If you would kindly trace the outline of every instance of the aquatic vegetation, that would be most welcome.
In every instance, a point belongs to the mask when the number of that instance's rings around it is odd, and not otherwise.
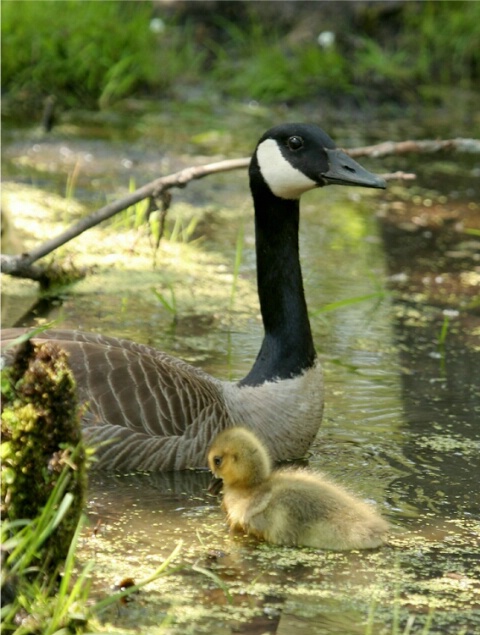
[[[81,167],[82,162],[80,158],[78,158],[71,172],[68,173],[67,178],[65,189],[65,200],[69,201],[75,198],[75,190],[79,175]]]
[[[118,607],[122,601],[163,576],[171,575],[176,569],[169,566],[182,550],[181,541],[152,573],[125,588],[106,594],[102,598],[94,597],[91,589],[95,563],[93,558],[78,570],[77,555],[80,538],[87,525],[85,514],[81,516],[72,538],[58,582],[56,577],[46,577],[42,566],[36,576],[32,576],[32,556],[42,550],[45,541],[55,534],[55,530],[67,512],[72,500],[71,493],[63,494],[69,479],[68,469],[65,468],[39,516],[25,523],[2,521],[2,546],[5,557],[2,563],[2,603],[1,618],[2,632],[18,635],[52,635],[69,632],[104,632],[100,620],[109,607]]]
[[[347,59],[333,47],[327,50],[320,48],[316,42],[312,41],[288,48],[283,43],[282,33],[270,24],[266,24],[253,20],[247,25],[225,21],[218,21],[223,35],[220,43],[209,40],[206,45],[214,55],[212,74],[221,91],[233,97],[242,98],[247,94],[250,98],[268,102],[291,99],[297,100],[315,96],[321,89],[328,89],[336,94],[351,91],[350,78]],[[256,53],[252,57],[252,49]]]
[[[194,634],[252,629],[263,620],[265,632],[279,622],[293,634],[307,629],[314,634],[340,632],[350,635],[401,635],[446,632],[469,631],[479,618],[476,608],[478,585],[475,556],[478,527],[472,520],[460,519],[438,526],[433,519],[423,518],[416,523],[417,529],[396,533],[381,552],[334,553],[302,548],[279,547],[253,541],[242,535],[233,536],[228,533],[222,514],[197,487],[187,495],[188,483],[203,476],[197,473],[179,480],[179,495],[166,487],[157,507],[151,505],[152,496],[158,496],[160,484],[145,476],[117,478],[110,485],[110,490],[136,504],[115,517],[95,538],[86,540],[80,553],[83,562],[95,553],[97,576],[105,585],[121,571],[129,571],[135,578],[148,576],[158,560],[179,539],[183,540],[181,567],[129,603],[121,613],[111,610],[104,614],[100,632],[115,632],[115,628],[128,635],[139,631],[152,633],[166,614],[170,617],[169,632]],[[122,554],[118,553],[119,540],[122,545]]]
[[[174,286],[171,282],[167,282],[167,287],[169,292],[170,298],[167,298],[165,294],[160,291],[156,288],[152,288],[152,291],[157,299],[159,300],[162,305],[172,316],[175,321],[177,314],[177,304]]]
[[[79,538],[86,525],[85,507],[87,458],[91,453],[82,442],[75,382],[69,368],[67,354],[54,344],[35,345],[25,338],[15,344],[18,348],[8,367],[2,371],[1,511],[2,515],[2,632],[18,635],[50,635],[67,631],[84,632],[88,624],[110,605],[171,571],[168,566],[181,550],[181,542],[152,574],[131,587],[109,595],[93,604],[90,598],[91,577],[95,562],[90,561],[77,573],[76,556]]]
[[[69,543],[64,545],[68,550],[62,563],[57,563],[56,573],[62,572],[61,581],[57,587],[57,575],[47,574],[45,564],[38,564],[38,555],[45,552],[45,545],[55,540],[58,528],[69,514],[74,498],[71,492],[65,493],[70,479],[70,469],[67,465],[60,475],[46,503],[37,517],[28,520],[12,522],[8,520],[2,521],[2,544],[5,556],[2,565],[2,631],[13,632],[17,635],[37,633],[49,635],[66,626],[79,628],[87,619],[86,601],[89,590],[89,575],[92,565],[85,567],[73,582],[76,550],[80,533],[85,525],[85,517],[81,516]]]
[[[13,360],[2,372],[2,390],[1,497],[3,558],[2,591],[5,606],[2,612],[2,624],[6,632],[51,634],[64,624],[82,620],[80,613],[70,614],[77,591],[68,600],[67,593],[74,565],[74,554],[79,533],[83,527],[82,515],[86,494],[86,467],[87,451],[82,442],[79,407],[76,392],[76,385],[69,367],[66,353],[54,344],[36,346],[27,339],[16,343]],[[86,588],[86,571],[75,583],[75,590]],[[57,590],[57,576],[61,570],[64,574]]]
[[[13,522],[36,518],[41,511],[65,468],[69,469],[69,481],[65,491],[70,494],[69,510],[57,527],[53,538],[45,542],[41,551],[36,553],[34,560],[46,570],[55,569],[66,556],[85,501],[86,487],[86,452],[82,444],[79,406],[77,401],[75,381],[69,368],[67,354],[54,344],[36,346],[27,339],[17,347],[12,364],[2,372],[2,463],[1,472],[2,478],[1,497],[3,517]]]

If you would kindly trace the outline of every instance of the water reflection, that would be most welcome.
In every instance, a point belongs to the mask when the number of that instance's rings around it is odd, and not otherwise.
[[[428,221],[435,225],[435,232],[423,221],[420,227],[411,224],[413,219],[418,219],[419,211],[413,207],[403,207],[405,224],[395,226],[388,218],[381,222],[392,286],[401,298],[397,301],[393,325],[399,352],[404,419],[410,430],[403,447],[404,454],[417,466],[416,473],[396,484],[402,491],[402,497],[415,502],[422,512],[432,511],[446,517],[468,514],[478,517],[480,513],[480,493],[478,483],[480,468],[480,360],[479,343],[480,313],[478,307],[478,285],[468,284],[468,272],[476,271],[476,251],[463,252],[462,258],[458,258],[459,249],[466,240],[461,226],[455,231],[445,217],[451,213],[447,204]],[[470,209],[466,201],[454,207],[456,223],[469,223]]]

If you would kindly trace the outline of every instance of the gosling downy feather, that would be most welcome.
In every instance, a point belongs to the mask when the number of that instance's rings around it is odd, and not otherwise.
[[[383,543],[389,524],[377,514],[371,506],[356,498],[339,485],[333,483],[321,474],[302,469],[280,469],[272,472],[269,457],[265,448],[254,433],[242,427],[234,427],[221,432],[214,441],[208,453],[209,466],[215,477],[223,480],[223,507],[226,511],[228,523],[233,530],[240,530],[274,544],[293,546],[308,546],[316,548],[334,550],[366,549],[379,547]]]
[[[107,336],[79,331],[51,330],[35,336],[36,341],[56,341],[69,353],[81,400],[89,403],[84,419],[86,437],[95,444],[109,441],[98,448],[96,467],[107,470],[140,470],[163,471],[203,466],[207,447],[218,432],[240,421],[260,435],[275,460],[284,460],[302,456],[315,437],[322,419],[323,403],[322,372],[315,353],[304,294],[298,247],[299,197],[308,190],[330,184],[385,188],[385,181],[367,171],[336,147],[328,135],[316,126],[304,124],[285,124],[270,129],[259,140],[248,169],[255,213],[258,294],[265,332],[259,354],[250,372],[239,382],[221,381],[190,365],[147,346]],[[1,335],[6,343],[25,330],[8,329]]]

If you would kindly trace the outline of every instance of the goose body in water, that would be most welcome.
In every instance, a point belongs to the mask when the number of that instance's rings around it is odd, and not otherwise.
[[[50,330],[35,336],[35,341],[55,341],[70,354],[70,362],[77,382],[80,400],[89,403],[84,419],[84,430],[89,441],[98,445],[96,466],[101,469],[163,471],[205,466],[208,447],[218,432],[239,422],[256,432],[266,445],[273,461],[302,457],[315,437],[321,422],[323,409],[323,389],[321,368],[316,356],[308,317],[299,258],[299,198],[305,191],[331,184],[384,188],[386,182],[366,170],[336,147],[328,135],[317,126],[306,124],[283,124],[268,130],[259,140],[249,167],[250,189],[254,200],[258,291],[265,336],[256,360],[247,376],[238,382],[221,381],[182,361],[144,345],[107,336],[78,331]],[[4,344],[20,333],[18,329],[7,329],[1,334]]]
[[[223,480],[223,507],[227,514],[227,520],[232,530],[240,530],[271,543],[292,546],[308,546],[316,548],[334,550],[368,549],[379,547],[384,541],[389,528],[388,524],[374,509],[322,475],[309,470],[288,468],[272,471],[269,457],[264,447],[255,434],[243,427],[235,427],[222,431],[213,442],[208,455],[209,466],[215,477]]]

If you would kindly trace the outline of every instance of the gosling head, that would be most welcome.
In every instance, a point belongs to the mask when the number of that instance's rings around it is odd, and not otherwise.
[[[259,484],[269,477],[271,470],[270,459],[264,447],[256,436],[246,428],[235,427],[223,431],[214,440],[208,454],[208,464],[215,477],[222,479],[225,486],[251,487]]]

